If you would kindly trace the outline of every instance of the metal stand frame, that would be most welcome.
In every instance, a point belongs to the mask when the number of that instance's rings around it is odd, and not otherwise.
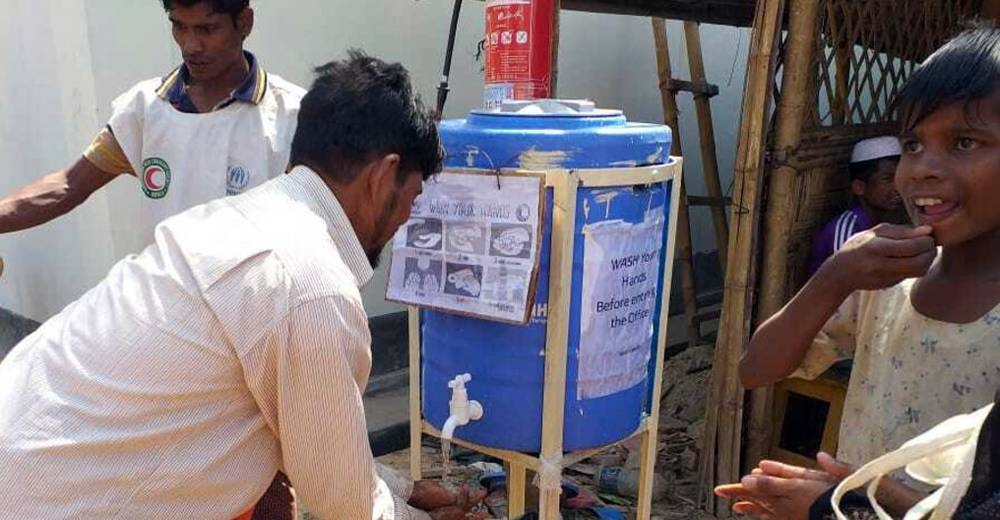
[[[507,465],[508,518],[518,518],[525,513],[526,470],[541,471],[544,461],[557,461],[559,470],[592,456],[612,445],[566,453],[562,450],[571,290],[571,277],[562,275],[572,271],[577,193],[579,187],[621,187],[672,182],[667,225],[666,263],[661,283],[662,297],[652,396],[649,415],[644,418],[636,431],[618,442],[637,437],[641,439],[641,454],[638,520],[650,519],[653,477],[657,451],[657,434],[664,355],[668,329],[668,315],[679,199],[681,192],[681,158],[673,156],[668,164],[646,167],[610,169],[564,170],[545,170],[545,186],[553,188],[553,207],[547,331],[546,335],[541,453],[537,456],[525,453],[487,447],[454,438],[451,443],[506,461]],[[421,362],[418,308],[409,307],[410,459],[411,476],[415,480],[421,479],[421,443],[423,433],[440,438],[441,433],[422,419],[420,373]],[[541,491],[539,508],[541,520],[557,520],[559,516],[559,497],[561,490],[557,487]]]

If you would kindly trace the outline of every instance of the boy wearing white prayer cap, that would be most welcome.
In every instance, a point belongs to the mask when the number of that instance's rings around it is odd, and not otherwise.
[[[894,136],[882,136],[859,141],[853,149],[849,169],[851,180],[851,191],[854,196],[854,203],[845,211],[828,222],[815,237],[810,257],[808,272],[810,276],[854,234],[867,230],[883,222],[893,220],[892,216],[902,209],[902,201],[894,185],[893,179],[901,152],[898,138]]]

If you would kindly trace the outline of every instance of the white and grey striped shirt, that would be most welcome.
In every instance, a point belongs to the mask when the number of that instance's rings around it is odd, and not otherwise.
[[[323,519],[410,518],[412,513],[377,475],[368,442],[362,399],[371,364],[370,336],[359,290],[374,274],[361,245],[336,197],[314,172],[300,167],[241,196],[218,200],[182,213],[157,227],[153,246],[114,265],[106,279],[47,322],[14,349],[0,368],[0,519],[230,519],[247,510],[261,496],[279,467],[287,473],[305,509]]]

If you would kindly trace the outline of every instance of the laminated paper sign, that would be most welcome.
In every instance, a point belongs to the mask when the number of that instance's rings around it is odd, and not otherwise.
[[[446,171],[425,183],[422,195],[415,200],[410,219],[395,236],[386,298],[393,301],[476,317],[512,323],[526,323],[534,296],[533,292],[538,264],[543,185],[541,176],[505,174],[501,176]]]
[[[664,224],[662,216],[657,216],[635,225],[618,220],[602,222],[584,228],[584,268],[582,294],[578,384],[578,399],[599,398],[625,390],[639,383],[646,377],[650,356],[659,281],[659,272]]]

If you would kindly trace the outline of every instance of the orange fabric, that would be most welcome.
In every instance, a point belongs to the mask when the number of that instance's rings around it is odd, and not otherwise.
[[[246,512],[242,514],[234,520],[251,520],[254,512],[254,508],[252,508]]]
[[[135,175],[134,170],[113,134],[106,127],[96,136],[94,140],[84,153],[84,157],[98,168],[108,173],[115,174],[127,173]]]

